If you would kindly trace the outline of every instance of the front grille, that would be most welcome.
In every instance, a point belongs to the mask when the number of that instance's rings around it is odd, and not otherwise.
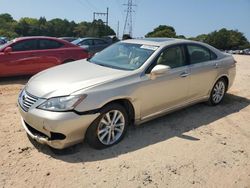
[[[23,90],[20,95],[19,98],[19,103],[22,108],[23,108],[23,110],[27,112],[34,103],[37,102],[38,98],[30,94],[24,90]]]

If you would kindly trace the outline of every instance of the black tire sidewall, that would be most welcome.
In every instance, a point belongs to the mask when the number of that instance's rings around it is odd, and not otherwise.
[[[223,101],[226,91],[227,88],[226,81],[222,78],[218,80],[214,85],[211,91],[209,100],[209,104],[213,105],[214,106],[218,105],[219,104]],[[217,103],[214,102],[213,97],[214,89],[218,82],[223,82],[225,88],[222,99]]]
[[[124,107],[119,104],[114,103],[105,106],[100,110],[100,114],[93,122],[89,127],[86,132],[85,138],[86,138],[87,143],[92,147],[96,149],[103,149],[114,145],[118,143],[122,140],[125,135],[126,131],[127,133],[128,121],[128,115]],[[107,112],[112,111],[112,110],[116,110],[120,111],[123,115],[125,120],[125,124],[122,135],[120,137],[117,141],[112,144],[108,145],[103,144],[99,139],[97,133],[97,131],[100,121]]]

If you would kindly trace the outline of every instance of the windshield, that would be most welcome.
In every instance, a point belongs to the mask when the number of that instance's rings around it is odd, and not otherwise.
[[[14,41],[10,41],[2,45],[0,45],[0,51],[1,51],[11,43]]]
[[[80,39],[77,39],[71,42],[72,43],[76,45],[79,45],[77,44],[83,40],[79,38]]]
[[[156,46],[151,46],[139,44],[136,44],[119,42],[113,45],[112,45],[101,52],[92,57],[89,61],[91,62],[102,66],[125,70],[133,70],[137,69],[142,65],[145,63],[145,62],[153,53],[158,47]]]

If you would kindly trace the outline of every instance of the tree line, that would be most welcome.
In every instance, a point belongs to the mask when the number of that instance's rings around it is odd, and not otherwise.
[[[100,37],[110,35],[115,35],[115,32],[108,26],[104,24],[102,20],[96,20],[92,22],[88,22],[84,21],[85,22],[76,23],[73,21],[69,21],[65,19],[56,18],[48,21],[45,17],[40,17],[39,19],[26,17],[22,18],[18,21],[14,20],[10,14],[0,14],[0,36],[4,36],[10,38],[10,39],[22,36],[42,36],[63,37],[67,36],[78,37],[87,37],[85,36]]]
[[[114,30],[108,26],[105,25],[102,20],[96,20],[92,22],[88,22],[84,21],[79,23],[75,23],[74,21],[69,21],[65,19],[56,18],[48,21],[45,17],[40,17],[39,19],[33,18],[24,17],[19,20],[14,20],[12,16],[6,13],[7,14],[0,14],[0,36],[4,36],[11,39],[22,36],[46,36],[61,37],[65,36],[80,37],[100,37],[110,35],[115,35]],[[250,48],[250,43],[243,34],[237,30],[229,30],[224,28],[207,34],[202,34],[195,37],[188,38],[189,39],[204,42],[209,44],[219,49],[226,50],[230,50]],[[175,29],[171,26],[164,25],[160,25],[150,32],[145,35],[145,37],[158,37],[181,38],[186,38],[184,35],[177,35]],[[125,36],[124,39],[131,37],[129,36]]]
[[[188,38],[188,39],[207,43],[219,49],[224,50],[230,50],[243,49],[250,48],[250,44],[249,42],[242,32],[240,32],[237,30],[229,30],[225,28],[224,28],[217,31],[217,30],[207,34],[202,34],[195,37]],[[180,38],[187,38],[183,35],[177,35],[175,29],[171,26],[164,25],[160,25],[151,32],[147,33],[145,37],[159,37]]]

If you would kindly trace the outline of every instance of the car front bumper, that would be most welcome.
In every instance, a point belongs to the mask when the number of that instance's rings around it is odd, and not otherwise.
[[[46,144],[54,148],[58,149],[62,149],[80,142],[84,139],[86,131],[89,126],[99,115],[99,113],[92,114],[86,115],[79,115],[73,112],[54,112],[42,110],[35,108],[33,108],[26,112],[18,105],[21,116],[21,121],[24,128],[28,135],[33,139],[42,144]]]

